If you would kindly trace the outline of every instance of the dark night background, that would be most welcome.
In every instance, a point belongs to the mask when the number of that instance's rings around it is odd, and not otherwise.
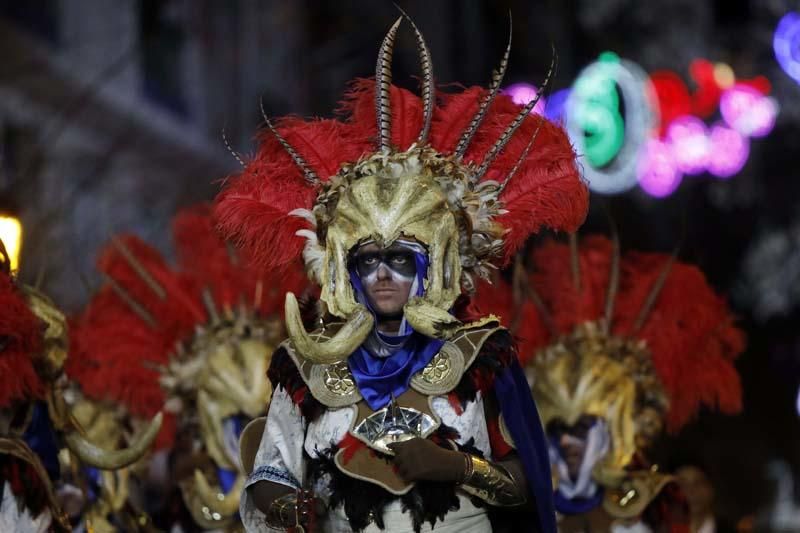
[[[178,207],[213,197],[219,181],[238,167],[221,140],[223,127],[232,146],[246,156],[254,150],[252,139],[262,121],[258,107],[260,96],[269,115],[330,116],[350,78],[372,75],[378,44],[398,13],[389,0],[312,1],[246,0],[227,1],[101,0],[0,1],[0,210],[20,215],[25,229],[20,275],[28,282],[41,278],[44,290],[68,311],[78,310],[99,280],[93,270],[94,252],[116,231],[133,231],[169,252],[169,218]],[[603,50],[610,50],[650,71],[669,68],[688,80],[688,65],[696,57],[729,64],[740,78],[766,75],[781,111],[772,134],[752,141],[750,159],[739,174],[725,181],[704,176],[689,178],[667,199],[652,199],[638,189],[613,197],[595,195],[584,231],[608,231],[607,211],[614,217],[625,249],[669,252],[680,243],[680,257],[703,268],[713,286],[728,297],[749,337],[748,348],[737,364],[744,384],[744,413],[734,417],[704,415],[663,447],[664,458],[688,451],[708,464],[717,487],[720,510],[732,520],[757,511],[772,498],[765,466],[780,458],[800,472],[800,430],[796,402],[800,373],[800,213],[800,176],[797,171],[800,130],[800,86],[777,65],[771,39],[780,17],[800,6],[787,0],[506,0],[500,1],[398,0],[427,37],[438,83],[487,84],[506,44],[509,10],[513,15],[513,48],[506,82],[540,82],[550,62],[550,41],[558,50],[559,66],[553,89],[566,88]],[[414,89],[418,66],[413,40],[407,31],[399,40],[394,63],[394,82]]]

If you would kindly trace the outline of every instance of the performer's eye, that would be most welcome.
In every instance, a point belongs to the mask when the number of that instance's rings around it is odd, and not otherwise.
[[[376,254],[370,253],[360,255],[357,259],[360,268],[370,269],[374,268],[378,265],[380,261],[380,257]]]

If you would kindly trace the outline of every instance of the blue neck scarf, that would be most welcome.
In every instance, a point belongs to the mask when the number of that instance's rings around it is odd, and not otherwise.
[[[348,361],[351,372],[362,396],[372,410],[376,411],[387,405],[393,397],[398,397],[408,389],[411,378],[426,366],[443,345],[444,341],[427,337],[416,332],[403,319],[400,335],[394,336],[377,332],[377,316],[366,295],[362,282],[355,269],[350,269],[350,279],[358,300],[366,306],[376,318],[376,324],[374,332],[382,342],[399,348],[389,357],[380,357],[372,353],[363,345],[350,355]],[[422,296],[424,292],[424,281],[428,268],[428,260],[425,254],[415,252],[417,289],[414,296]]]

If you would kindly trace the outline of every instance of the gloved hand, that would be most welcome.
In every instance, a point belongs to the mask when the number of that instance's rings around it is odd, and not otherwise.
[[[464,454],[457,451],[446,449],[427,439],[416,438],[403,442],[390,444],[387,446],[395,452],[394,463],[401,477],[407,481],[424,481],[457,482],[463,481],[466,465]]]

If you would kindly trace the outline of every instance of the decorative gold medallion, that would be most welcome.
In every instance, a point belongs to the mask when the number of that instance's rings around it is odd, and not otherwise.
[[[325,367],[324,382],[327,389],[333,394],[339,396],[347,396],[353,393],[355,389],[355,382],[346,362],[342,361]]]
[[[439,351],[423,370],[422,375],[423,380],[432,385],[438,385],[448,378],[452,371],[452,363],[449,355],[443,351]]]

